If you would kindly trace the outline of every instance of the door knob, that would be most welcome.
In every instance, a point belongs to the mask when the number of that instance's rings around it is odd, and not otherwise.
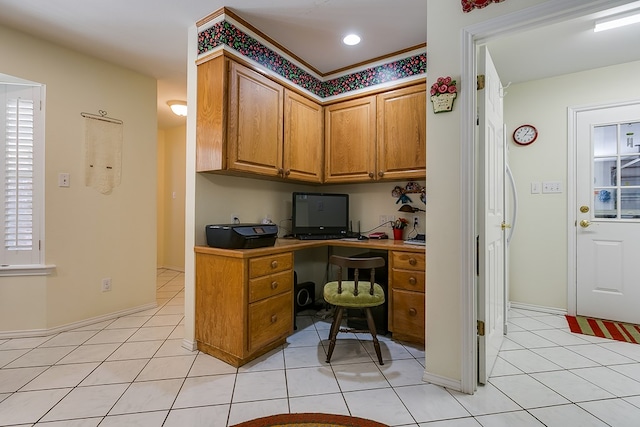
[[[586,220],[581,220],[579,224],[580,224],[581,227],[586,228],[590,226],[591,225],[590,221]]]

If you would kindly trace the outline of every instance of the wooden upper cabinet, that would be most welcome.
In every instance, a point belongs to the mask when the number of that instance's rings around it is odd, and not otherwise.
[[[280,85],[252,70],[239,64],[231,62],[230,68],[228,134],[228,167],[236,171],[251,172],[263,175],[278,176],[282,175],[283,112],[284,88]]]
[[[227,142],[226,132],[227,96],[227,61],[222,55],[203,63],[198,66],[197,83],[196,143],[196,168],[197,172],[223,170],[227,168],[226,160]]]
[[[376,96],[368,96],[363,98],[336,103],[325,107],[325,183],[337,183],[371,181],[375,179],[376,173]]]
[[[223,54],[198,64],[196,128],[196,171],[234,173],[313,183],[343,183],[385,180],[424,179],[426,174],[426,84],[422,83],[394,90],[335,103],[325,106],[288,88],[250,68],[227,58]]]
[[[414,179],[424,178],[426,174],[426,84],[417,85],[380,94],[377,98],[377,133],[378,175],[379,179]]]
[[[323,176],[324,155],[323,151],[324,143],[324,112],[322,106],[290,90],[285,88],[284,115],[283,173],[285,178],[294,180],[321,183]]]

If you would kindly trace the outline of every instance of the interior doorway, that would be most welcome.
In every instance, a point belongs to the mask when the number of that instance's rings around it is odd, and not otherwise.
[[[522,31],[538,28],[590,14],[623,4],[625,2],[607,2],[594,0],[582,2],[569,1],[547,2],[510,15],[474,25],[462,30],[462,81],[474,81],[477,62],[476,48],[493,39],[511,35]],[[476,327],[477,313],[474,308],[485,301],[478,301],[474,286],[476,279],[471,271],[467,271],[461,283],[461,295],[463,295],[462,315],[463,321],[463,359],[461,389],[465,392],[472,392],[476,389],[478,355],[475,346],[477,335]],[[462,189],[463,193],[463,229],[474,231],[461,237],[461,246],[466,247],[475,247],[476,228],[475,224],[478,213],[478,205],[472,196],[478,182],[477,169],[475,163],[475,144],[464,144],[460,163],[461,169],[475,172],[463,175]],[[464,140],[471,141],[476,139],[475,128],[476,119],[475,88],[467,85],[462,90],[461,120],[462,124],[461,135]],[[464,252],[469,259],[462,259],[462,265],[472,265],[474,261],[472,252]]]

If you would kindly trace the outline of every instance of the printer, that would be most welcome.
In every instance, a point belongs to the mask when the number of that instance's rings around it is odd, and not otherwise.
[[[205,229],[207,242],[208,246],[227,249],[246,249],[273,246],[276,240],[278,231],[278,226],[274,224],[224,224],[220,225],[207,225]]]

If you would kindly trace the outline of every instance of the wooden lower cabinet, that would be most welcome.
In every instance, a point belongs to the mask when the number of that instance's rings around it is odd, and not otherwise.
[[[389,329],[393,334],[393,339],[424,344],[425,340],[425,279],[426,255],[421,253],[394,251],[390,253],[389,278],[389,302],[390,308]]]
[[[199,350],[218,358],[236,367],[240,366],[284,343],[286,339],[293,331],[293,252],[287,252],[278,254],[249,258],[242,258],[214,254],[196,253],[195,338]]]

